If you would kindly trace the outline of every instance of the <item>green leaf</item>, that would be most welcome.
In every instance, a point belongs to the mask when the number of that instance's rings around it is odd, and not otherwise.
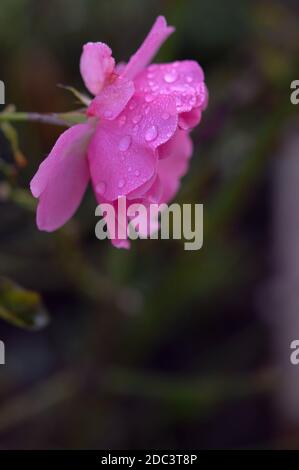
[[[89,106],[91,99],[86,95],[80,92],[75,88],[71,86],[61,85],[63,84],[58,84],[58,88],[59,87],[66,90],[70,92],[78,99],[80,103],[84,104],[85,106]]]
[[[1,277],[0,280],[0,318],[16,326],[27,329],[38,330],[46,326],[49,321],[49,317],[43,305],[40,295],[36,292],[25,289],[7,278]]]

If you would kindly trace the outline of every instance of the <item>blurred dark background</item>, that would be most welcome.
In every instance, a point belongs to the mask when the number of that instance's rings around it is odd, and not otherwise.
[[[0,338],[6,345],[6,366],[0,366],[0,449],[132,449],[299,448],[299,368],[290,364],[290,341],[299,338],[299,230],[299,183],[299,108],[290,103],[290,83],[299,77],[299,6],[297,0],[159,0],[104,0],[1,0],[0,23],[0,79],[6,83],[6,104],[14,104],[19,111],[62,112],[77,108],[76,98],[55,84],[73,85],[84,91],[78,68],[82,45],[89,40],[109,43],[117,60],[126,60],[135,51],[160,13],[177,29],[158,54],[157,62],[194,58],[204,67],[211,101],[200,125],[192,133],[195,149],[189,174],[185,177],[176,201],[204,203],[204,247],[201,251],[185,252],[181,241],[136,241],[130,251],[118,250],[95,238],[94,197],[90,189],[74,219],[54,234],[39,233],[35,224],[34,201],[28,190],[29,181],[62,129],[38,123],[19,123],[13,127],[1,126],[0,145],[0,317]],[[7,289],[12,294],[7,307]],[[50,321],[46,326],[46,311]]]

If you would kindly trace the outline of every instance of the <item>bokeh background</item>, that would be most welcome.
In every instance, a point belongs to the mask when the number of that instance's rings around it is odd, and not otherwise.
[[[0,449],[140,449],[299,448],[299,368],[290,364],[290,341],[299,338],[299,210],[299,108],[290,103],[290,82],[299,78],[299,8],[297,0],[152,0],[51,0],[0,0],[0,79],[6,83],[6,104],[14,104],[19,111],[63,112],[78,108],[75,98],[56,84],[73,85],[84,91],[78,64],[83,42],[100,40],[110,45],[117,60],[127,60],[140,44],[158,14],[163,14],[177,29],[158,54],[157,61],[197,59],[205,70],[211,100],[201,124],[192,134],[195,148],[191,166],[175,201],[204,203],[204,248],[198,252],[185,252],[181,241],[136,241],[130,251],[123,251],[95,238],[94,196],[89,189],[77,215],[65,227],[52,234],[38,232],[35,223],[35,203],[28,190],[29,181],[62,129],[39,123],[0,124],[0,338],[6,345],[6,366],[0,366]]]

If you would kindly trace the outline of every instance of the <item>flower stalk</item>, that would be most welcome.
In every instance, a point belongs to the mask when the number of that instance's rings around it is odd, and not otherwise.
[[[0,114],[0,122],[38,122],[53,125],[59,126],[68,127],[76,123],[84,122],[87,119],[83,113],[79,112],[59,113],[43,114],[32,112],[21,112],[9,111],[5,111]]]

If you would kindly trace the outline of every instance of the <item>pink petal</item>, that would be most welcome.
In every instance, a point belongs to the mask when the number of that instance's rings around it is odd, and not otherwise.
[[[202,70],[198,63],[194,61],[187,60],[183,61],[164,64],[152,64],[145,70],[136,77],[135,84],[136,92],[143,92],[148,89],[148,94],[155,96],[159,94],[162,95],[170,95],[174,97],[176,101],[176,108],[178,113],[183,113],[188,112],[197,107],[202,109],[206,103],[207,95],[207,90],[204,81],[204,75]]]
[[[122,74],[125,77],[131,79],[133,78],[146,67],[147,64],[149,64],[163,43],[174,30],[173,26],[167,26],[166,20],[163,16],[159,16],[156,20],[152,28],[143,43],[134,55],[130,59]]]
[[[113,202],[115,217],[113,217],[113,215],[109,213],[104,214],[104,218],[107,225],[107,229],[109,234],[111,238],[110,239],[113,246],[117,248],[129,249],[130,247],[130,243],[126,235],[126,239],[122,238],[118,238],[118,227],[119,223],[118,216],[118,202],[117,201]],[[96,193],[96,197],[99,204],[103,203],[104,201],[102,197]],[[126,218],[126,223],[127,221],[127,216]]]
[[[63,225],[75,212],[84,194],[89,178],[89,172],[86,154],[88,144],[94,128],[89,124],[79,124],[72,127],[66,131],[60,136],[49,155],[41,164],[30,185],[31,191],[34,196],[39,198],[39,202],[37,212],[37,225],[40,230],[52,231]]]
[[[108,80],[114,69],[115,63],[111,49],[106,44],[99,42],[95,43],[89,42],[83,46],[83,50],[80,61],[80,71],[86,87],[92,94],[97,95]]]
[[[151,203],[159,203],[163,194],[164,189],[163,188],[163,184],[159,176],[159,174],[157,174],[154,182],[146,193],[145,192],[144,198],[148,200]],[[158,164],[158,169],[159,167],[159,162]]]
[[[117,73],[119,75],[123,72],[126,66],[126,63],[122,61],[122,62],[117,63],[115,67],[115,73]]]
[[[134,190],[127,194],[127,199],[130,200],[136,200],[136,199],[144,197],[153,185],[157,177],[156,173],[154,173],[152,177],[143,184]]]
[[[163,187],[163,192],[159,202],[168,202],[175,196],[180,184],[180,178],[188,171],[188,161],[192,154],[193,147],[191,138],[187,132],[178,129],[177,131],[171,140],[159,148],[159,154],[161,154],[161,158],[158,163],[158,168],[157,172]]]
[[[156,169],[157,157],[156,148],[170,139],[177,129],[177,118],[174,101],[171,97],[159,97],[148,104],[142,96],[134,96],[119,117],[114,121],[101,120],[89,147],[88,154],[91,176],[95,189],[107,200],[111,201],[116,200],[118,196],[126,195],[135,190],[152,178]],[[167,120],[163,115],[167,113]]]
[[[101,118],[108,119],[115,119],[120,113],[134,94],[134,85],[132,81],[117,77],[112,83],[104,87],[104,88],[94,99],[91,103],[88,109],[88,115],[93,115]]]
[[[190,111],[182,113],[179,116],[179,127],[184,130],[188,130],[193,128],[198,125],[201,119],[202,115],[202,108],[198,107],[194,108]]]

